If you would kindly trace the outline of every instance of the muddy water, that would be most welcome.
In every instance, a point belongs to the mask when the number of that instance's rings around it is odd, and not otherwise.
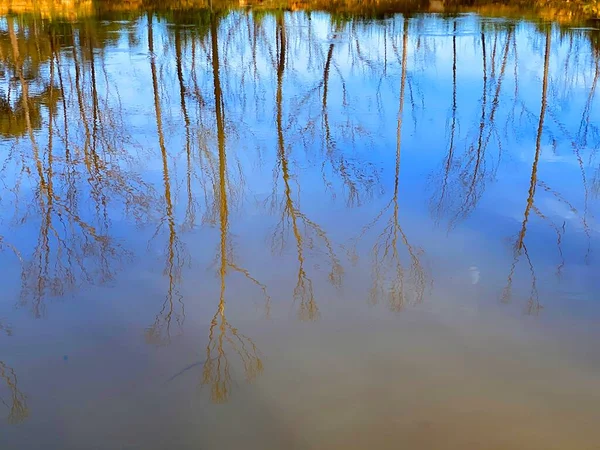
[[[597,92],[600,61],[593,30],[470,15],[396,15],[377,20],[332,16],[324,13],[197,10],[178,13],[135,12],[116,17],[91,16],[74,22],[13,15],[0,19],[0,282],[0,441],[3,449],[203,449],[240,448],[597,449],[600,441],[599,261],[600,107]]]

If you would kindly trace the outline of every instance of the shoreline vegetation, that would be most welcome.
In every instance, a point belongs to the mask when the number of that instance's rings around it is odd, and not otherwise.
[[[0,0],[0,15],[17,14],[31,14],[48,19],[73,20],[86,17],[111,15],[117,13],[133,13],[150,10],[161,11],[177,11],[199,9],[213,9],[218,11],[248,8],[261,11],[292,10],[321,11],[339,15],[375,18],[397,13],[415,13],[419,12],[442,13],[477,13],[483,16],[521,18],[533,20],[551,20],[567,25],[581,24],[591,20],[600,20],[600,0],[527,0],[504,1],[482,0],[248,0],[227,0]]]

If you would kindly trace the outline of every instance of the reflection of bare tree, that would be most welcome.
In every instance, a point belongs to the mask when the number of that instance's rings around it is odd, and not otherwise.
[[[581,124],[586,124],[587,127],[591,127],[589,116],[591,109],[592,102],[595,97],[597,84],[600,77],[600,54],[597,54],[595,60],[595,68],[593,81],[588,98],[582,119]],[[600,164],[594,174],[594,176],[591,182],[591,192],[596,198],[600,196]],[[600,136],[600,130],[595,129],[596,134]],[[587,131],[590,128],[580,127]]]
[[[180,95],[180,104],[181,112],[185,125],[185,151],[187,168],[186,173],[187,207],[186,206],[185,229],[193,229],[196,223],[196,215],[197,203],[192,192],[192,175],[193,171],[192,166],[193,151],[192,140],[191,123],[186,102],[187,91],[184,80],[181,35],[181,29],[177,28],[175,31],[175,40],[176,66]]]
[[[0,333],[6,334],[7,336],[11,336],[12,334],[12,329],[10,325],[2,322],[2,320],[0,320]]]
[[[547,103],[548,81],[549,64],[551,43],[551,30],[547,26],[544,62],[541,101],[541,106],[536,137],[535,151],[531,174],[531,180],[525,209],[523,215],[522,225],[514,245],[514,256],[509,273],[506,286],[501,297],[504,302],[509,302],[512,294],[512,285],[516,267],[522,254],[525,254],[528,264],[531,276],[532,283],[527,308],[528,314],[537,314],[541,308],[536,282],[536,277],[534,267],[528,252],[525,241],[527,231],[527,227],[531,211],[535,211],[534,206],[536,188],[538,181],[538,166],[541,150],[541,142],[546,111]]]
[[[294,300],[299,303],[298,317],[302,320],[316,320],[319,316],[319,312],[315,298],[312,280],[308,277],[305,266],[306,249],[313,249],[319,242],[323,244],[331,265],[329,280],[336,286],[340,286],[343,273],[343,269],[330,241],[324,230],[307,216],[299,207],[299,203],[294,197],[292,186],[292,177],[288,154],[284,138],[283,121],[283,79],[286,62],[286,30],[283,17],[279,16],[277,22],[278,47],[277,52],[277,74],[276,111],[278,154],[278,164],[284,184],[284,197],[282,207],[282,216],[279,222],[273,238],[273,249],[285,246],[286,236],[291,228],[296,244],[298,263],[298,270],[296,286],[294,290]],[[323,106],[325,111],[326,105],[325,99]],[[326,88],[324,95],[326,99]]]
[[[210,24],[215,110],[217,128],[218,160],[218,192],[215,192],[215,201],[218,205],[220,232],[220,242],[217,256],[220,285],[220,294],[217,310],[211,322],[209,336],[209,341],[206,348],[206,358],[203,369],[202,384],[211,386],[211,397],[214,402],[227,402],[231,387],[231,367],[227,354],[227,346],[239,357],[243,365],[246,378],[250,381],[262,372],[262,361],[259,353],[253,341],[241,333],[229,323],[226,317],[226,278],[230,270],[241,274],[252,283],[260,288],[266,296],[268,312],[269,299],[265,287],[246,270],[234,262],[233,250],[229,233],[229,219],[228,184],[224,108],[219,67],[218,28],[217,17],[212,14]]]
[[[0,378],[6,385],[10,393],[10,400],[7,400],[0,395],[0,404],[4,405],[9,410],[8,419],[9,423],[14,424],[24,421],[28,417],[29,413],[27,405],[26,397],[19,389],[17,376],[14,370],[8,366],[2,361],[0,361]],[[0,332],[4,333],[11,337],[12,332],[11,328],[0,320]]]
[[[562,248],[562,241],[565,231],[565,227],[566,223],[564,220],[562,226],[558,226],[555,222],[543,213],[537,206],[533,205],[532,208],[537,217],[548,223],[553,230],[556,234],[557,238],[556,242],[560,260],[556,270],[556,275],[559,279],[562,275],[562,271],[565,265],[565,260]],[[541,181],[539,181],[537,185],[550,192],[550,188]]]
[[[430,207],[436,221],[440,221],[445,214],[449,215],[449,228],[453,228],[460,221],[466,219],[477,206],[483,194],[488,180],[494,177],[502,155],[502,140],[496,124],[496,117],[500,104],[503,81],[505,76],[511,45],[514,41],[514,27],[509,27],[506,34],[499,65],[499,71],[496,72],[499,35],[499,31],[495,31],[490,62],[489,51],[489,37],[482,25],[480,36],[482,60],[482,80],[481,113],[477,121],[478,127],[462,155],[457,145],[459,141],[459,121],[457,117],[457,62],[456,45],[457,25],[455,21],[453,25],[452,103],[448,126],[450,134],[447,153],[443,161],[439,181],[435,183],[434,191],[430,200]],[[498,149],[497,157],[490,152],[491,143],[495,143]]]
[[[0,251],[6,250],[4,249],[7,248],[14,253],[14,255],[18,258],[21,263],[23,263],[23,259],[20,253],[16,247],[11,243],[5,240],[3,236],[0,235]]]
[[[72,65],[63,63],[70,54],[60,51],[60,44],[74,44],[71,27],[65,24],[58,37],[56,29],[43,21],[9,17],[0,45],[10,53],[0,52],[0,57],[6,70],[2,75],[10,74],[9,97],[17,98],[17,103],[10,103],[12,118],[19,121],[2,130],[12,133],[10,137],[26,136],[26,140],[14,146],[11,152],[3,154],[2,172],[17,177],[13,184],[4,188],[13,194],[14,224],[35,223],[38,235],[33,249],[16,248],[12,242],[3,241],[0,246],[11,249],[23,263],[21,304],[30,305],[36,318],[44,314],[44,300],[51,296],[60,296],[80,284],[101,283],[111,279],[127,252],[109,237],[108,208],[117,200],[138,220],[143,220],[149,209],[149,190],[136,174],[125,169],[131,158],[117,146],[126,142],[113,118],[113,109],[100,102],[94,72],[90,78],[73,45]],[[80,141],[77,131],[88,124],[89,103],[95,104],[96,139],[87,138]],[[78,98],[80,120],[73,120],[66,101]],[[63,101],[63,127],[59,125],[57,105]],[[20,187],[26,184],[33,187],[31,194]],[[86,40],[81,40],[79,48],[84,53]],[[95,213],[89,214],[88,205],[95,205]],[[91,103],[86,96],[88,86],[92,97]],[[94,62],[89,60],[91,71],[95,71]],[[4,48],[5,35],[10,46]],[[75,78],[71,77],[70,69],[75,69]]]
[[[8,419],[9,423],[14,424],[19,423],[27,419],[29,412],[27,405],[27,398],[19,389],[17,376],[14,370],[6,365],[4,362],[0,361],[0,378],[6,385],[10,392],[10,400],[6,400],[0,396],[0,402],[9,409]]]
[[[594,132],[597,138],[600,137],[600,133],[597,126],[590,117],[592,106],[600,76],[600,58],[596,57],[594,63],[594,73],[587,99],[584,106],[577,133],[573,136],[550,110],[550,115],[564,135],[570,142],[580,170],[584,196],[583,201],[583,207],[581,213],[576,210],[570,203],[563,199],[561,195],[545,186],[545,190],[552,193],[557,199],[568,206],[570,210],[580,218],[581,224],[588,242],[587,250],[585,256],[585,260],[589,261],[591,250],[591,230],[588,221],[590,193],[594,191],[598,176],[589,183],[582,151],[590,145],[589,138]],[[598,139],[595,145],[592,149],[592,155],[596,153],[600,148]]]
[[[378,179],[377,169],[370,162],[357,158],[354,152],[364,151],[366,140],[373,138],[360,119],[356,120],[353,116],[354,112],[348,98],[349,92],[342,68],[336,59],[336,53],[339,41],[343,43],[350,21],[331,18],[329,41],[324,48],[314,34],[312,22],[308,20],[306,24],[298,23],[303,16],[293,15],[289,17],[292,26],[285,30],[286,78],[291,85],[297,73],[295,66],[296,56],[300,56],[298,50],[303,49],[308,57],[307,69],[311,75],[318,75],[316,82],[311,86],[301,86],[302,95],[289,100],[290,113],[285,115],[282,127],[285,132],[294,126],[298,126],[298,132],[292,138],[301,141],[306,148],[306,158],[313,156],[311,150],[319,150],[316,162],[320,167],[324,185],[334,199],[342,194],[348,206],[356,206],[372,195]],[[287,17],[282,13],[274,13],[277,26],[275,40],[278,46],[281,35],[279,29],[286,26]],[[280,55],[268,47],[269,58],[276,72],[280,66],[278,59]],[[341,96],[331,96],[335,74],[341,85],[342,92]],[[367,65],[372,61],[360,60],[359,64]],[[347,49],[354,57],[354,47]],[[377,68],[369,66],[374,74]],[[316,141],[320,143],[320,147],[315,146]],[[317,109],[317,100],[320,104]]]
[[[506,38],[502,61],[490,112],[487,111],[488,90],[489,88],[485,33],[482,25],[481,37],[483,82],[481,106],[481,115],[477,135],[473,143],[469,145],[464,162],[460,169],[459,177],[460,185],[465,187],[465,192],[460,194],[461,200],[457,210],[450,222],[450,227],[454,226],[457,222],[467,217],[476,207],[483,193],[488,175],[487,163],[488,159],[487,152],[492,134],[498,135],[495,126],[495,115],[500,102],[500,94],[508,57],[513,30],[509,28]],[[494,41],[494,49],[492,55],[492,73],[495,69],[494,62],[497,37]],[[501,139],[497,138],[497,144],[501,153]]]
[[[349,206],[360,205],[361,201],[361,191],[370,196],[374,175],[367,170],[361,169],[360,165],[357,164],[347,157],[346,152],[338,150],[335,140],[332,136],[331,127],[329,117],[328,98],[331,68],[335,63],[333,59],[335,43],[331,42],[328,49],[323,71],[322,88],[322,113],[323,135],[326,158],[322,165],[323,178],[327,186],[332,185],[327,180],[326,166],[329,165],[333,172],[337,174],[342,183],[342,187],[347,191],[347,203]],[[340,134],[347,135],[353,139],[356,132],[348,123],[348,129],[340,130]],[[334,39],[342,30],[341,26],[338,24],[334,27],[333,34]],[[345,89],[345,83],[340,71],[337,69],[343,84]]]
[[[407,66],[408,19],[405,19],[404,24],[401,66],[400,97],[397,124],[397,141],[395,167],[394,192],[392,198],[373,220],[364,227],[358,239],[366,234],[389,214],[389,218],[382,231],[378,236],[372,251],[373,257],[373,283],[370,295],[370,301],[375,304],[380,297],[387,297],[390,309],[394,311],[400,311],[410,301],[407,297],[407,291],[411,290],[414,298],[412,303],[418,303],[423,300],[426,284],[426,276],[425,271],[420,261],[421,250],[411,245],[400,223],[399,212],[399,183],[401,152],[401,140]],[[402,263],[399,248],[401,242],[406,249],[410,258],[409,289],[405,286],[405,271]]]
[[[453,35],[452,39],[453,51],[453,62],[452,71],[453,75],[452,82],[452,101],[451,112],[450,135],[448,152],[443,164],[444,174],[439,192],[439,199],[433,209],[438,221],[440,220],[443,212],[443,209],[448,189],[448,180],[451,169],[454,163],[455,141],[455,137],[457,126],[457,48],[456,46],[457,22],[456,18],[453,23]]]
[[[47,123],[47,146],[41,149],[34,128],[42,126],[42,115],[39,124],[35,123],[36,103],[31,100],[30,85],[35,84],[27,79],[25,60],[29,55],[22,56],[19,46],[19,40],[25,39],[26,34],[21,30],[17,33],[13,18],[7,18],[7,28],[11,44],[13,70],[20,89],[21,109],[30,147],[22,146],[6,156],[2,170],[6,170],[10,164],[16,165],[15,171],[19,177],[29,177],[35,187],[32,207],[39,211],[40,222],[38,239],[32,255],[23,261],[22,292],[22,304],[28,303],[31,299],[33,312],[38,318],[44,311],[43,299],[50,295],[61,295],[82,280],[88,283],[103,282],[111,278],[116,268],[116,260],[124,254],[120,247],[113,244],[108,236],[106,210],[109,193],[117,193],[134,211],[144,210],[143,196],[136,192],[137,177],[125,175],[119,166],[112,165],[96,158],[95,172],[102,175],[101,181],[97,185],[103,193],[103,213],[98,210],[99,227],[85,217],[80,210],[81,199],[77,193],[85,190],[75,188],[80,153],[72,154],[69,147],[76,147],[75,143],[70,143],[66,128],[67,119],[65,114],[65,133],[57,143],[55,137],[61,133],[54,128],[57,101],[65,97],[64,88],[56,88],[56,73],[60,83],[64,87],[58,56],[50,52],[49,71],[49,81],[41,94],[35,94],[32,98],[41,98],[41,103],[48,110]],[[20,178],[12,190],[18,203],[21,183]],[[55,53],[54,38],[50,36],[50,51]],[[89,171],[91,166],[85,163],[91,160],[84,156],[84,167]],[[21,223],[27,221],[27,215],[15,218]],[[82,153],[87,154],[87,142],[83,145]],[[80,86],[76,80],[76,88],[79,93]],[[75,64],[76,72],[80,68]]]
[[[166,222],[168,230],[168,238],[166,252],[166,264],[164,272],[168,279],[168,289],[161,311],[157,314],[154,324],[146,330],[147,341],[159,344],[171,342],[171,322],[174,317],[179,327],[181,327],[185,318],[185,309],[181,295],[177,290],[177,286],[180,281],[182,266],[185,261],[184,251],[176,230],[171,189],[171,183],[169,171],[169,164],[163,129],[161,103],[156,65],[156,56],[154,49],[153,18],[149,13],[147,20],[148,32],[148,49],[150,56],[150,61],[154,100],[154,105],[159,147],[161,155],[163,182],[164,213],[157,227],[155,237]]]

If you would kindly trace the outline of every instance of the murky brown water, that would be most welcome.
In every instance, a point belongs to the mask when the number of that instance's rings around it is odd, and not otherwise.
[[[600,449],[600,283],[599,279],[600,107],[597,89],[600,67],[597,31],[474,15],[395,15],[373,21],[321,13],[232,11],[197,11],[91,16],[74,21],[14,15],[0,18],[0,284],[0,449],[543,449]]]

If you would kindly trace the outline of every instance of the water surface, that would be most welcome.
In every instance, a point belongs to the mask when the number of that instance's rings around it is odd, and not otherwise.
[[[0,283],[0,441],[3,449],[234,448],[597,449],[600,439],[599,277],[600,107],[597,93],[600,59],[593,29],[474,15],[398,14],[378,19],[351,18],[323,13],[230,11],[141,12],[67,20],[13,15],[0,18]]]

